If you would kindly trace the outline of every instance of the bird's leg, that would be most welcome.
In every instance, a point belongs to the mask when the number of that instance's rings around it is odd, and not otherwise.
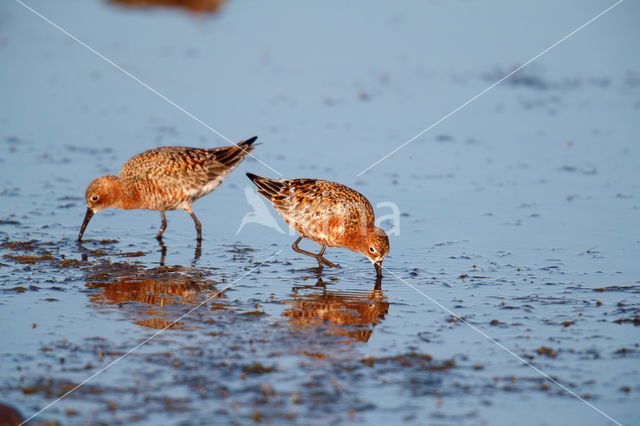
[[[319,254],[313,253],[303,250],[298,247],[298,243],[303,239],[301,235],[292,245],[292,249],[297,252],[314,258],[317,260],[319,267],[321,267],[324,265],[331,267],[339,267],[325,259],[322,255],[327,246],[323,246]]]
[[[166,218],[165,216],[165,212],[163,211],[161,211],[161,227],[156,237],[160,242],[162,239],[162,235],[165,230],[167,226]]]
[[[190,212],[190,214],[193,220],[194,220],[195,226],[197,233],[197,240],[199,243],[202,239],[201,228],[201,224],[193,212]]]
[[[197,241],[201,241],[202,240],[201,227],[202,229],[201,224],[193,212],[190,205],[183,209],[188,212],[191,216],[194,222],[197,233]]]
[[[313,253],[303,250],[298,247],[298,243],[302,240],[303,236],[300,236],[292,245],[292,249],[297,252],[308,256],[313,257],[317,260],[320,268],[322,268],[323,265],[319,258],[318,254]]]
[[[327,266],[335,268],[339,268],[339,266],[329,261],[325,258],[323,256],[326,246],[322,246],[322,248],[318,254],[319,258],[318,257],[319,262],[320,260]]]

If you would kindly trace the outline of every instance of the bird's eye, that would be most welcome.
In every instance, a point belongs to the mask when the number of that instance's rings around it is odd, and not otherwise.
[[[99,197],[96,195],[95,195],[91,197],[92,202],[93,201],[97,201]]]
[[[376,251],[374,247],[370,247],[369,250],[371,253],[375,253],[375,251]]]

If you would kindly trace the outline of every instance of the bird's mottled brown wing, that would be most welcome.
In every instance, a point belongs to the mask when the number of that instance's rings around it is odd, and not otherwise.
[[[124,163],[118,175],[119,179],[130,183],[149,179],[171,185],[178,180],[200,185],[206,183],[208,179],[207,172],[204,165],[210,161],[207,151],[203,149],[182,147],[162,147],[146,151],[131,158]]]
[[[368,200],[357,191],[340,184],[323,180],[311,179],[276,180],[265,178],[248,173],[249,178],[256,184],[259,193],[269,200],[288,225],[306,237],[320,244],[328,246],[341,246],[347,241],[361,234],[364,228],[374,223],[374,212]]]
[[[157,194],[163,194],[162,200],[166,200],[166,206],[156,206],[156,208],[175,208],[183,202],[189,203],[214,190],[253,148],[251,144],[256,138],[252,138],[237,145],[211,149],[206,149],[183,147],[163,147],[150,150],[137,155],[126,161],[119,173],[119,178],[140,192],[152,190]]]
[[[281,197],[275,197],[272,203],[279,212],[298,222],[311,222],[319,220],[326,220],[333,217],[340,217],[344,221],[357,225],[373,223],[374,219],[374,214],[371,204],[361,193],[341,184],[324,180],[308,179],[294,179],[283,181],[285,187],[280,191]]]

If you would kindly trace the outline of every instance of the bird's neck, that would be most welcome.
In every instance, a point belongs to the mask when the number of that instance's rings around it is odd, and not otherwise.
[[[350,237],[345,247],[352,251],[361,253],[365,254],[365,248],[369,248],[366,242],[365,234],[365,230],[355,234]]]
[[[114,196],[113,200],[112,207],[122,209],[136,209],[140,208],[140,199],[137,195],[135,190],[132,186],[124,185],[118,180],[113,183],[112,192]]]

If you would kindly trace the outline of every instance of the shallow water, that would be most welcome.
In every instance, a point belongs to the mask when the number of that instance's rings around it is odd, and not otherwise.
[[[638,326],[640,322],[640,168],[640,74],[638,5],[627,1],[361,176],[362,170],[612,4],[600,1],[555,3],[410,2],[395,10],[382,3],[319,4],[227,2],[213,14],[194,14],[177,8],[132,9],[106,1],[31,2],[30,6],[235,142],[258,134],[257,157],[286,177],[320,177],[346,183],[369,197],[379,216],[392,215],[391,202],[400,209],[380,289],[376,288],[374,268],[363,257],[342,249],[327,249],[327,257],[342,268],[317,272],[313,261],[290,250],[294,238],[279,217],[274,223],[283,231],[241,220],[250,211],[245,170],[277,178],[276,172],[249,158],[215,192],[193,204],[206,238],[198,250],[191,218],[184,212],[168,212],[163,249],[154,238],[161,222],[157,212],[111,210],[98,213],[88,226],[83,245],[75,241],[85,210],[83,190],[96,175],[116,172],[125,160],[140,151],[163,145],[222,146],[226,141],[15,2],[0,5],[0,142],[0,245],[1,403],[13,405],[27,418],[90,377],[89,381],[32,420],[63,423],[148,424],[265,423],[573,424],[637,423],[640,386]]]

